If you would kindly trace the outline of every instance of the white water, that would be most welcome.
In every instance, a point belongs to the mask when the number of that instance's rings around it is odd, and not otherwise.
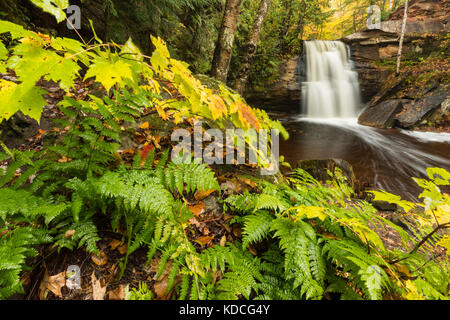
[[[355,117],[360,103],[360,93],[357,73],[352,70],[352,62],[350,59],[347,46],[342,41],[326,41],[317,40],[313,41],[305,41],[307,73],[307,81],[302,83],[303,105],[306,106],[306,115],[310,118],[330,118],[335,117],[346,118]]]

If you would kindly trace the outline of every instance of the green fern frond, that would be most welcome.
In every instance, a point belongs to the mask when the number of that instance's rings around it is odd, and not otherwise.
[[[269,213],[264,211],[260,211],[253,215],[248,215],[244,217],[243,238],[243,246],[246,247],[250,244],[261,241],[263,239],[269,234],[270,230],[271,223],[275,217]]]

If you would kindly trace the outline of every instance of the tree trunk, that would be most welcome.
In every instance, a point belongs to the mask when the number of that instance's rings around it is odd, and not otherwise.
[[[232,52],[240,8],[242,0],[227,0],[225,6],[225,10],[215,50],[211,68],[211,76],[215,77],[216,79],[225,83],[227,79],[228,70],[232,55]]]
[[[397,63],[396,74],[398,75],[400,71],[400,63],[401,59],[404,36],[406,28],[407,16],[408,4],[408,0],[406,0],[405,5],[404,3],[405,8],[404,9],[404,13],[401,31],[400,37],[398,54],[397,59]]]
[[[267,14],[272,0],[261,0],[257,14],[254,21],[252,29],[249,36],[249,40],[247,45],[245,49],[240,68],[236,79],[234,83],[234,89],[238,92],[242,94],[244,90],[249,76],[252,63],[257,49],[257,45],[260,37],[263,23]]]

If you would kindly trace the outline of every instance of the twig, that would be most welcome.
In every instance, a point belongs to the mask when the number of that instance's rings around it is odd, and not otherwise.
[[[440,225],[438,225],[433,231],[428,234],[418,243],[415,246],[406,256],[402,258],[396,259],[390,262],[392,264],[394,264],[409,258],[410,255],[416,253],[419,248],[435,234],[438,230],[447,228],[450,226],[450,222]]]

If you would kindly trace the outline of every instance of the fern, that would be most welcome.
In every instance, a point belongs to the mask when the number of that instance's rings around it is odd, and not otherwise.
[[[34,248],[36,245],[49,243],[53,240],[45,229],[37,229],[29,227],[18,227],[14,229],[10,227],[9,229],[0,228],[0,257],[0,299],[5,299],[13,294],[23,292],[22,284],[20,280],[21,276],[21,271],[26,268],[26,259],[29,258],[35,257],[39,254]]]
[[[246,247],[250,244],[261,241],[269,235],[271,223],[274,217],[267,212],[261,211],[256,214],[252,215],[248,215],[244,217],[243,228],[243,246]]]
[[[60,249],[64,247],[71,250],[85,246],[87,252],[99,254],[99,250],[96,244],[100,239],[98,235],[97,227],[93,223],[91,220],[87,220],[87,221],[75,223],[69,225],[65,227],[61,233],[55,238],[55,245]],[[72,231],[73,235],[69,237],[66,237],[66,231]]]
[[[212,171],[204,164],[188,163],[190,164],[182,163],[180,164],[170,163],[165,171],[164,179],[165,185],[169,191],[173,191],[177,190],[180,195],[185,191],[189,193],[199,190],[199,191],[220,190],[217,180],[215,179],[214,172]]]
[[[44,218],[46,224],[48,224],[66,210],[70,206],[65,203],[54,203],[39,197],[34,196],[30,193],[24,190],[15,190],[7,188],[2,188],[0,194],[0,221],[14,218],[20,218],[22,221],[31,222],[37,221],[40,216]]]

